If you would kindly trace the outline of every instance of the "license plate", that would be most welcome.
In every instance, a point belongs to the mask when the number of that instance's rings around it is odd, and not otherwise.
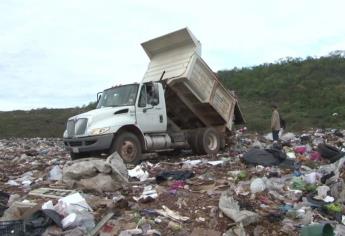
[[[79,153],[79,149],[77,147],[73,147],[72,150],[73,153]]]

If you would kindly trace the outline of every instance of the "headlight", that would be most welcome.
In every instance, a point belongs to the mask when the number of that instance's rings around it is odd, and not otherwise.
[[[65,130],[63,134],[63,138],[67,138],[68,134],[67,136],[67,130]]]
[[[102,128],[96,128],[91,130],[90,134],[93,135],[97,135],[105,133],[109,131],[110,129],[110,127],[106,127]]]

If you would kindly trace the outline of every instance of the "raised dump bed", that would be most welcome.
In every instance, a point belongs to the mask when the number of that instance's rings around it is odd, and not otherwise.
[[[215,74],[201,57],[201,44],[187,28],[179,30],[143,43],[142,46],[149,57],[150,61],[148,68],[143,78],[143,82],[157,81],[161,80],[166,83],[166,101],[167,111],[169,119],[182,129],[194,128],[212,126],[221,129],[226,129],[231,130],[234,123],[242,123],[243,119],[235,96],[223,86]]]

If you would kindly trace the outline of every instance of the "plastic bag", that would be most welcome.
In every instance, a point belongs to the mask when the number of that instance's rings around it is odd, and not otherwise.
[[[250,189],[252,193],[255,193],[264,191],[266,189],[266,185],[263,179],[261,178],[257,178],[253,180],[250,185]]]

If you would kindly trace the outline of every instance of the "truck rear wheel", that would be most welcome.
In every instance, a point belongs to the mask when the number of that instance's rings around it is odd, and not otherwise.
[[[141,145],[139,140],[136,135],[133,134],[128,132],[123,132],[118,135],[115,139],[111,148],[110,151],[113,152],[117,151],[118,153],[126,163],[136,163],[139,161],[142,151]]]
[[[202,130],[195,130],[197,131],[193,131],[190,135],[188,140],[190,147],[191,148],[193,153],[196,154],[203,154],[201,149],[200,148],[199,141],[199,137],[202,133]]]
[[[220,137],[218,133],[215,129],[211,128],[207,128],[198,134],[198,150],[203,154],[217,154],[219,151],[221,146],[221,142]]]

